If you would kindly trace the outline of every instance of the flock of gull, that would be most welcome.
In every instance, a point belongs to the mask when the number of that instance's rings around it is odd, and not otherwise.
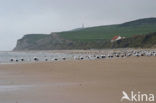
[[[125,50],[123,51],[119,51],[107,53],[100,53],[102,54],[96,53],[98,54],[94,53],[95,54],[89,53],[84,55],[84,54],[77,55],[71,54],[72,55],[71,57],[67,57],[49,58],[45,56],[44,60],[41,61],[56,61],[67,60],[90,60],[101,59],[105,59],[120,58],[135,57],[152,56],[156,56],[156,50]],[[27,61],[23,58],[17,59],[16,58],[12,58],[11,57],[10,62],[22,62]],[[40,61],[42,60],[38,57],[33,57],[32,61],[36,62],[39,61]]]

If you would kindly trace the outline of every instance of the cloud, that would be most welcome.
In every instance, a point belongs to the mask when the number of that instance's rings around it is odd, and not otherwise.
[[[87,26],[91,26],[102,25],[119,23],[140,18],[151,17],[156,17],[155,8],[156,10],[156,1],[154,0],[0,0],[0,8],[1,6],[0,13],[0,50],[9,50],[13,49],[14,46],[15,48],[16,40],[20,38],[25,34],[32,33],[48,33],[58,31],[68,30],[79,27],[84,23]]]

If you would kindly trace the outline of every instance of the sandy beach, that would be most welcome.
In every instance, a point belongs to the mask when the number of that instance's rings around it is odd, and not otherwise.
[[[0,64],[0,103],[119,103],[122,96],[122,91],[126,91],[128,93],[131,91],[136,91],[136,92],[140,91],[142,93],[151,93],[156,94],[156,57],[129,57],[131,58],[117,59],[96,60],[72,61],[65,61],[40,63],[18,64]],[[126,101],[125,101],[121,103],[131,103]],[[140,102],[143,103],[148,103],[146,102]]]

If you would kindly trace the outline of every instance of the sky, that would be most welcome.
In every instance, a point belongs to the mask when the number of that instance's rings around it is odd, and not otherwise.
[[[72,29],[81,27],[83,23],[84,24],[86,28],[87,27],[103,25],[116,24],[122,23],[124,22],[142,18],[155,17],[156,17],[156,0],[0,0],[0,51],[9,51],[13,49],[16,45],[17,40],[21,38],[26,34],[41,33],[50,34],[48,33],[54,32],[70,30]]]

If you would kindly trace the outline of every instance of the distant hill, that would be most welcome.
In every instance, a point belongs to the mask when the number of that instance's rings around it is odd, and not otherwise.
[[[156,32],[156,18],[144,18],[146,19],[141,19],[133,21],[128,22],[121,24],[114,25],[102,26],[86,28],[81,30],[73,31],[61,32],[57,34],[61,35],[59,36],[64,38],[66,39],[73,40],[81,40],[86,41],[103,39],[104,40],[110,40],[113,36],[118,35],[124,36],[126,37],[130,37],[136,35],[148,34],[149,33]]]
[[[152,24],[150,25],[155,24],[156,24],[156,18],[143,18],[145,19],[141,19],[137,20],[124,23],[119,26],[136,26],[147,25]]]
[[[149,34],[155,33],[151,36],[154,37],[156,30],[156,18],[144,18],[146,19],[141,19],[124,23],[122,24],[109,25],[103,26],[91,27],[82,29],[78,29],[64,32],[60,32],[48,34],[33,34],[25,35],[21,40],[20,38],[17,42],[17,44],[14,50],[46,50],[65,49],[97,49],[108,48],[127,47],[151,47],[149,46],[145,46],[141,45],[137,46],[129,44],[130,45],[126,45],[122,42],[129,42],[129,38],[132,41],[131,39],[136,39],[136,37],[141,38],[143,39],[145,34]],[[128,39],[124,39],[128,41],[120,41],[120,43],[110,43],[110,40],[116,35],[118,35],[126,37]],[[155,40],[151,39],[147,41],[149,41],[151,42]],[[134,40],[133,43],[135,42]],[[118,46],[121,45],[123,46]]]

